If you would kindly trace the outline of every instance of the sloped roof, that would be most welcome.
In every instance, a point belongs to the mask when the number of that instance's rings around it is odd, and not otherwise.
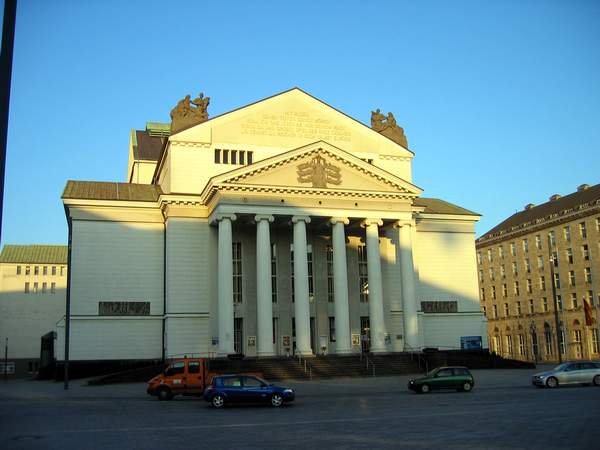
[[[567,212],[581,205],[600,202],[600,184],[597,184],[551,201],[517,212],[484,234],[478,241],[485,240],[498,233],[511,230],[515,227],[534,222],[537,220],[563,212]]]
[[[146,201],[153,202],[157,201],[162,192],[159,186],[154,185],[127,183],[110,182],[80,181],[69,180],[66,185],[62,198],[67,199],[109,200],[134,201]]]
[[[136,145],[133,146],[134,160],[154,161],[158,161],[161,155],[163,145],[166,139],[166,138],[151,136],[148,131],[136,130]]]
[[[421,207],[425,207],[424,214],[438,214],[461,215],[472,215],[481,216],[479,214],[458,206],[439,199],[418,197],[414,199],[413,206]]]
[[[5,245],[0,255],[0,263],[37,263],[60,264],[66,264],[68,248],[66,245]]]

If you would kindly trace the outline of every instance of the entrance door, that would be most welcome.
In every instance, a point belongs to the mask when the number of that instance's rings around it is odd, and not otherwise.
[[[370,320],[368,316],[360,316],[361,339],[361,348],[362,352],[369,352],[370,348]]]
[[[243,318],[234,318],[234,350],[236,354],[244,354],[243,341]]]

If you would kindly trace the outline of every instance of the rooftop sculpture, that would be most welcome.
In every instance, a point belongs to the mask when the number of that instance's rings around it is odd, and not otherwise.
[[[408,144],[403,128],[397,125],[395,118],[392,112],[388,112],[387,118],[378,108],[376,111],[372,111],[371,122],[371,128],[376,131],[408,149]]]
[[[172,120],[171,125],[171,134],[181,130],[204,122],[208,120],[208,106],[210,101],[210,97],[204,97],[204,93],[200,93],[198,97],[191,101],[191,95],[186,95],[184,99],[180,100],[177,104],[171,111],[170,115]]]

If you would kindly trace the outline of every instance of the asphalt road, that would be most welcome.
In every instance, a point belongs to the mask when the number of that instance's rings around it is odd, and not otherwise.
[[[530,370],[498,370],[493,371],[474,371],[477,384],[472,393],[436,392],[425,395],[414,394],[406,389],[407,377],[390,377],[297,382],[284,383],[297,389],[297,399],[293,405],[277,408],[258,406],[236,406],[216,411],[198,398],[181,398],[168,402],[160,402],[145,395],[145,385],[137,384],[96,387],[87,387],[74,383],[66,393],[58,383],[22,381],[0,382],[0,449],[6,449],[183,449],[258,449],[275,448],[346,449],[350,448],[471,449],[600,449],[600,387],[565,387],[554,390],[538,389],[529,384]]]

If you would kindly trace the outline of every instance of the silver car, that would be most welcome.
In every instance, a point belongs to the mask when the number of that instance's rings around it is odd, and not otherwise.
[[[533,375],[532,380],[532,384],[539,387],[557,388],[559,385],[578,384],[592,384],[595,386],[600,386],[600,362],[582,361],[576,362],[567,362],[559,365],[549,371],[543,372]]]

